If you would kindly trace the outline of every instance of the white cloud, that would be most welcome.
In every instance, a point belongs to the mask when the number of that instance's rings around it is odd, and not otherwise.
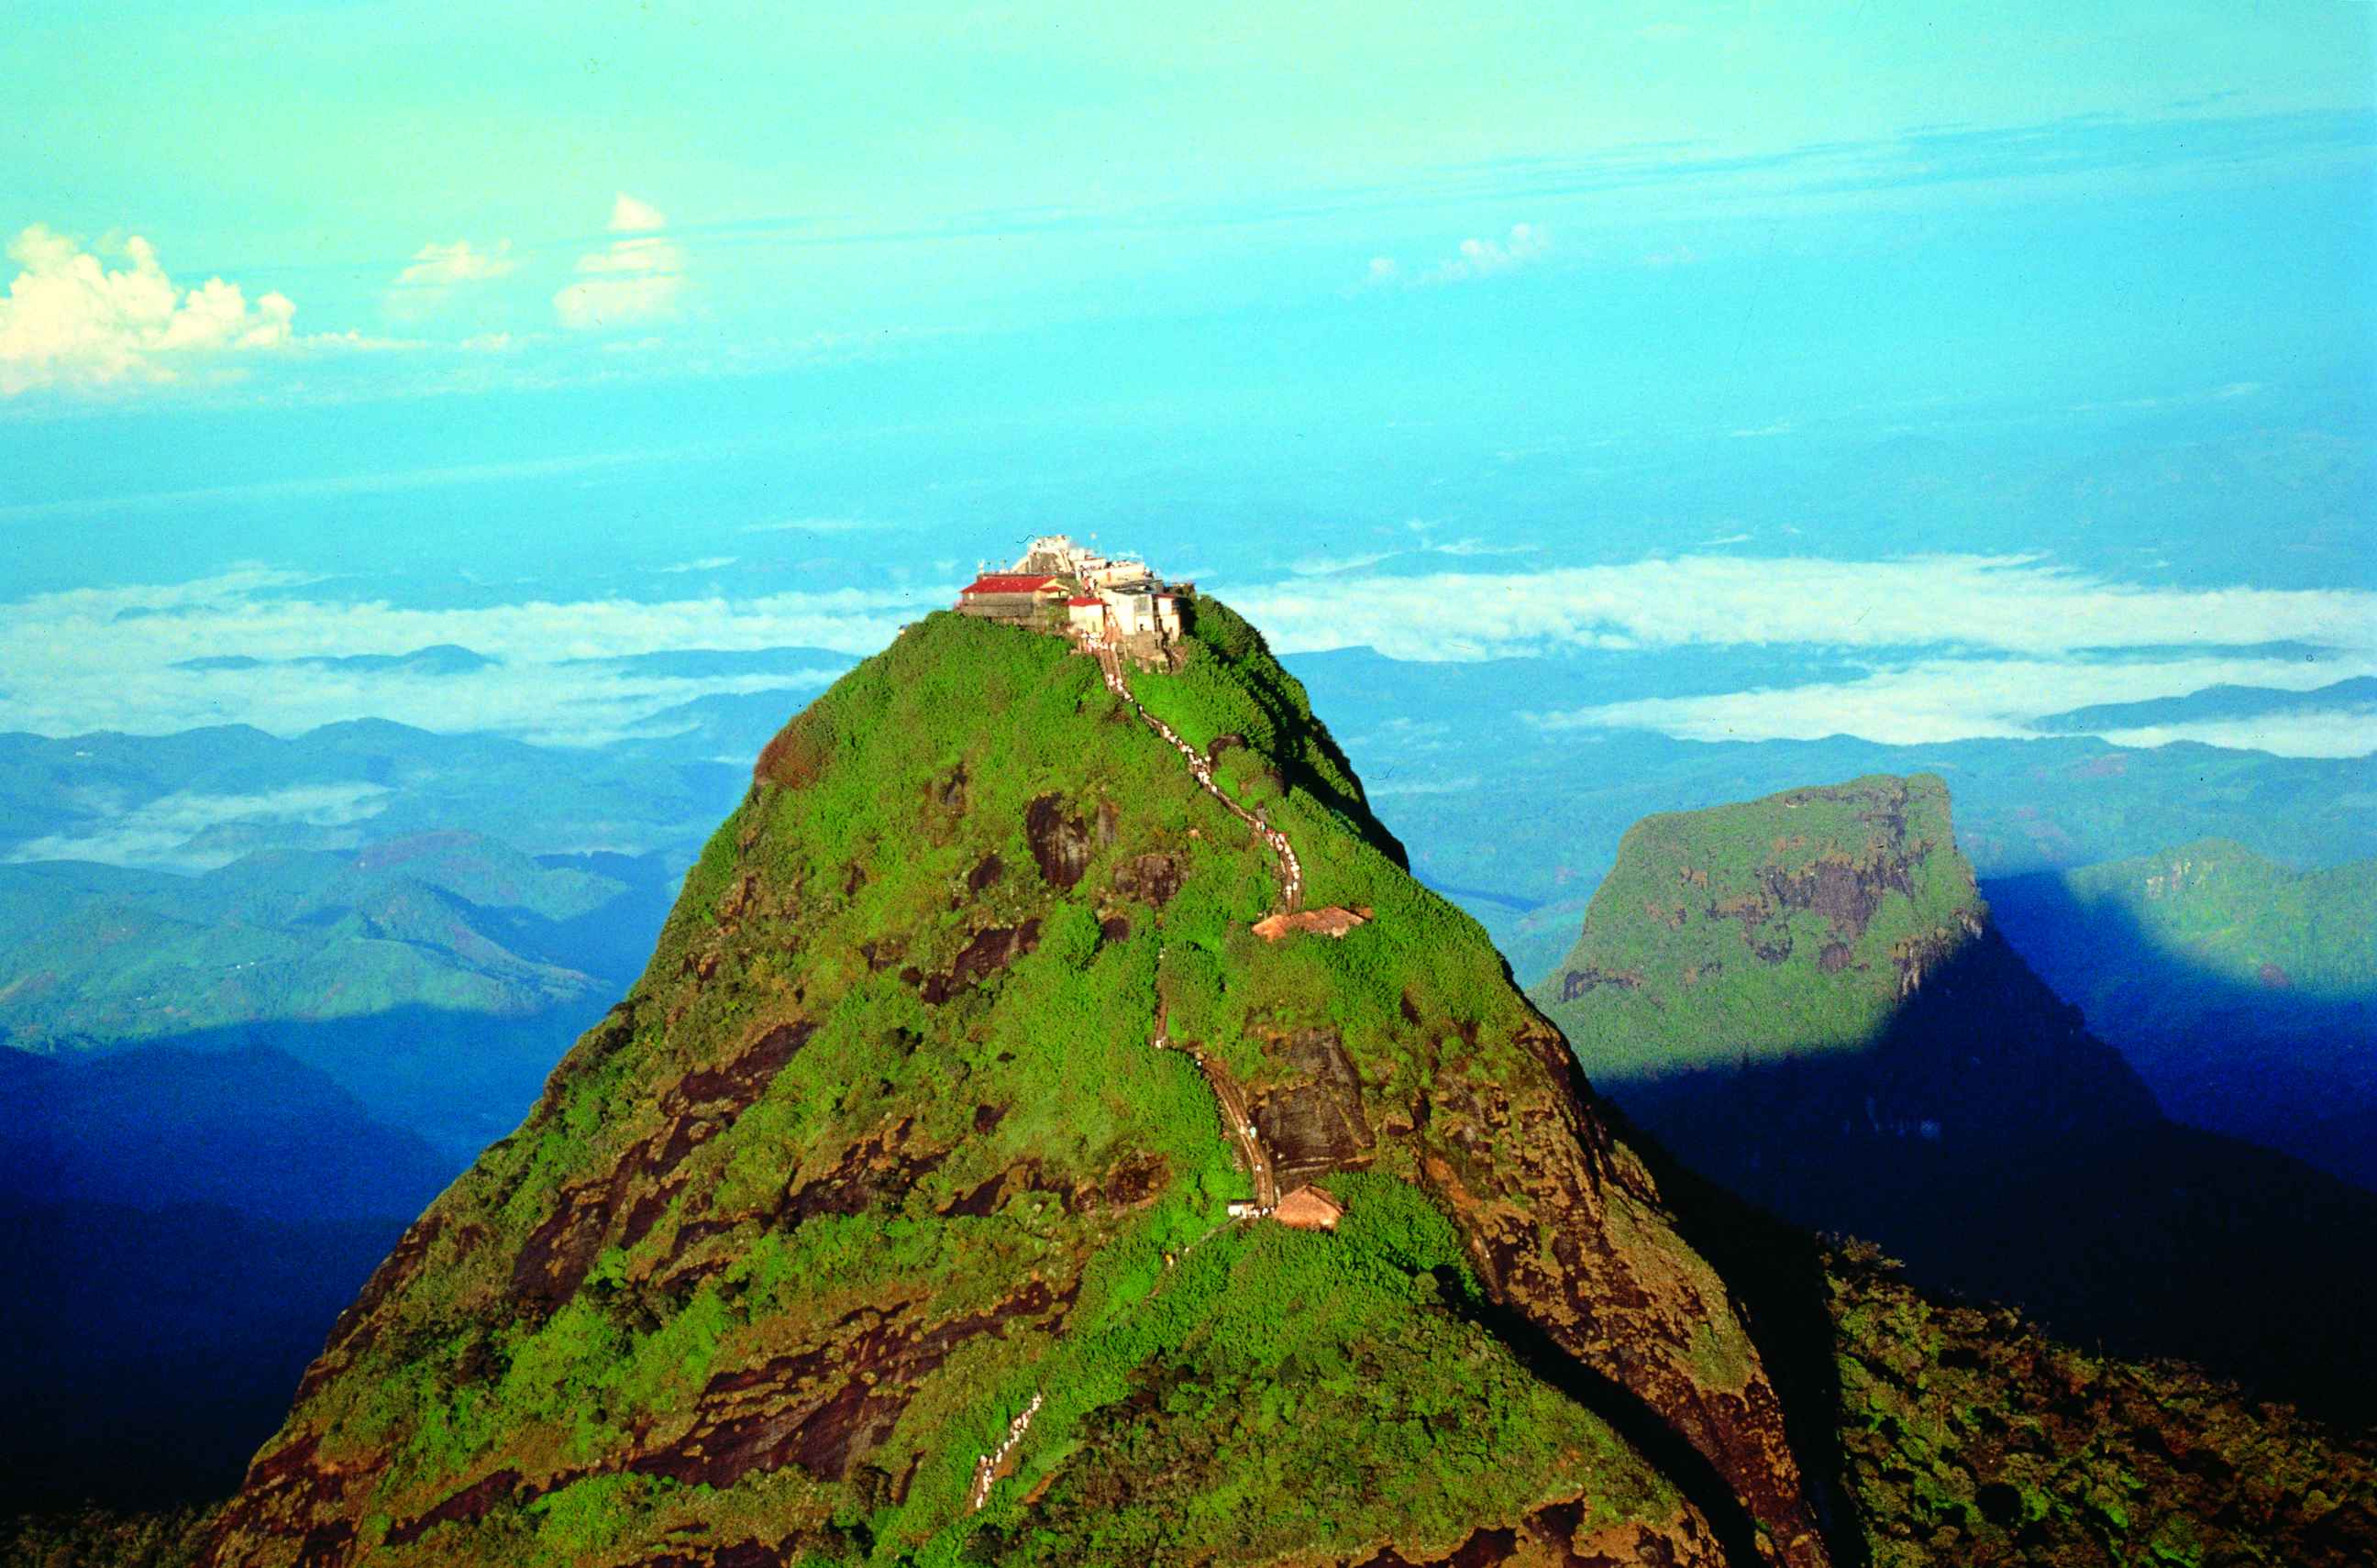
[[[1700,260],[1699,256],[1687,245],[1679,244],[1668,249],[1646,254],[1642,258],[1642,265],[1654,269],[1665,269],[1694,265]]]
[[[594,329],[656,319],[672,313],[683,281],[684,257],[681,249],[663,233],[664,215],[648,204],[622,192],[615,199],[608,227],[617,237],[603,248],[582,256],[577,264],[578,279],[555,293],[553,302],[560,324],[573,329]]]
[[[2365,757],[2377,752],[2377,712],[2364,709],[2310,709],[2251,719],[2210,721],[2105,732],[2102,737],[2116,746],[2146,748],[2176,741],[2190,741],[2235,749],[2254,749],[2291,756],[2335,758]]]
[[[295,305],[278,292],[265,293],[251,304],[240,287],[217,277],[185,292],[164,271],[149,242],[134,235],[122,247],[128,264],[110,271],[100,256],[37,223],[20,232],[6,254],[18,268],[0,305],[0,396],[13,396],[36,388],[172,381],[185,366],[212,356],[289,345]]]
[[[282,735],[368,714],[439,731],[492,730],[562,744],[593,743],[627,734],[657,710],[706,694],[758,691],[803,684],[782,674],[685,677],[621,671],[609,662],[638,653],[689,649],[744,651],[798,646],[864,655],[884,647],[902,624],[949,603],[955,583],[786,592],[738,600],[698,590],[666,601],[527,602],[461,609],[417,609],[336,599],[297,574],[255,566],[194,582],[62,592],[0,604],[0,728],[62,736],[112,727],[154,734],[208,724],[245,723]],[[460,644],[500,663],[456,675],[285,664],[281,660],[400,652],[442,643]],[[267,662],[252,669],[174,669],[178,661],[234,653]]]
[[[686,561],[657,569],[663,574],[686,574],[718,570],[736,564],[740,557],[730,556],[713,556]]]
[[[437,288],[502,277],[514,269],[508,240],[498,241],[492,249],[479,250],[467,240],[458,240],[448,245],[425,244],[411,262],[394,280],[399,287]]]
[[[1551,242],[1547,232],[1536,224],[1523,222],[1514,224],[1505,241],[1468,238],[1460,243],[1457,256],[1435,267],[1422,281],[1434,283],[1455,282],[1501,274],[1541,261],[1551,253]]]
[[[397,275],[388,293],[389,309],[400,316],[419,316],[440,308],[461,287],[499,279],[515,269],[509,240],[502,240],[487,250],[475,247],[465,238],[448,244],[431,243],[424,245]]]
[[[95,832],[49,835],[23,842],[10,849],[4,859],[11,863],[54,860],[73,860],[185,871],[207,870],[228,864],[245,851],[242,845],[204,842],[212,830],[244,824],[297,824],[326,828],[348,827],[384,811],[392,789],[381,784],[355,782],[293,786],[245,796],[179,793],[150,801],[113,818]]]
[[[1734,438],[1761,438],[1788,434],[1795,428],[1794,422],[1788,419],[1784,419],[1761,426],[1734,429],[1728,433]]]
[[[1391,550],[1344,556],[1320,555],[1301,557],[1289,563],[1288,570],[1302,576],[1324,576],[1359,569],[1394,558],[1409,552]]]
[[[1844,734],[1884,744],[1922,745],[1972,738],[2037,738],[2032,720],[2070,708],[2180,696],[2220,684],[2309,690],[2337,678],[2336,666],[2287,659],[2197,656],[2136,660],[1940,658],[1878,669],[1857,679],[1683,698],[1646,699],[1529,717],[1547,731],[1643,728],[1694,740],[1811,739]],[[2296,712],[2275,718],[2104,732],[2104,738],[2123,746],[2152,746],[2180,738],[2299,756],[2359,756],[2377,749],[2377,714],[2340,711],[2325,713]]]
[[[1523,654],[1553,646],[1811,645],[1889,650],[1947,644],[2025,655],[2059,655],[2076,646],[2112,648],[2237,646],[2291,640],[2368,652],[2377,650],[2377,593],[2355,590],[2184,589],[2118,582],[2019,557],[1934,556],[1881,561],[1697,555],[1618,565],[1506,573],[1448,573],[1368,577],[1306,587],[1263,582],[1226,597],[1263,626],[1276,647],[1290,652],[1367,645],[1393,656],[1426,660]]]
[[[1515,222],[1506,238],[1498,240],[1473,237],[1462,240],[1454,255],[1415,275],[1407,274],[1394,257],[1380,256],[1370,257],[1360,285],[1368,288],[1391,288],[1409,282],[1424,285],[1452,283],[1506,273],[1543,260],[1552,252],[1550,233],[1538,224]]]

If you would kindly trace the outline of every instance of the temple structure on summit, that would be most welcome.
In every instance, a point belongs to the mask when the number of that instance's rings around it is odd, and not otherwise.
[[[1110,646],[1141,661],[1161,661],[1183,635],[1183,605],[1194,595],[1193,582],[1167,582],[1139,558],[1099,555],[1060,533],[1034,538],[1010,569],[983,572],[959,592],[958,612],[1076,639],[1092,646]]]

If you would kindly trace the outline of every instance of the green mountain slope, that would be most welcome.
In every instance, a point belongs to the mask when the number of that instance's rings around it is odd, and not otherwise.
[[[349,1313],[209,1541],[214,1562],[1236,1562],[1418,1561],[1500,1546],[1681,1562],[1825,1562],[1773,1383],[1721,1278],[1678,1235],[1648,1169],[1596,1119],[1560,1040],[1516,991],[1479,928],[1414,881],[1296,684],[1224,607],[1200,600],[1192,655],[1174,672],[1132,674],[1131,696],[1211,765],[1212,792],[1086,659],[1030,633],[937,615],[838,683],[769,746],[749,796],[707,846],[638,987],[556,1069],[537,1108],[424,1215]],[[1344,1212],[1333,1231],[1232,1216],[1228,1206],[1315,1183]],[[1303,906],[1367,916],[1341,937],[1253,932],[1299,875]],[[1292,862],[1248,827],[1249,816],[1286,833]]]

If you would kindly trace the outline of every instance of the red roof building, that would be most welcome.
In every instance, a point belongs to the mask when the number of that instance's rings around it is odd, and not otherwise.
[[[1058,579],[1048,574],[1011,573],[986,573],[978,577],[974,582],[961,590],[961,598],[989,594],[1033,594],[1055,585]]]

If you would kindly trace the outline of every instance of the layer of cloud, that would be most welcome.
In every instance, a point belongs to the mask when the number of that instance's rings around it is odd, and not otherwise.
[[[14,845],[3,858],[11,863],[70,860],[197,872],[228,864],[244,853],[244,845],[208,841],[221,830],[249,826],[341,828],[366,820],[387,808],[391,788],[370,783],[352,782],[291,786],[250,795],[174,794],[135,807],[90,832],[43,836]]]
[[[1923,745],[1974,738],[2033,738],[2042,708],[2149,700],[2228,684],[2301,689],[2326,683],[2333,669],[2285,659],[2196,657],[2124,660],[1930,658],[1879,668],[1858,679],[1680,698],[1646,699],[1530,716],[1547,731],[1643,728],[1694,740],[1812,739],[1844,734],[1883,744]],[[2206,723],[2105,734],[2115,744],[2146,746],[2180,739],[2303,756],[2359,756],[2377,749],[2377,720],[2368,711],[2289,714],[2270,720]]]
[[[1542,727],[1577,734],[1642,727],[1689,739],[1762,740],[1849,735],[1896,745],[2036,736],[2035,720],[2072,708],[2180,696],[2222,683],[2304,691],[2377,668],[2377,593],[2350,590],[2183,589],[2120,582],[2021,557],[1938,557],[1889,561],[1750,558],[1724,555],[1518,574],[1336,575],[1307,583],[1274,579],[1230,597],[1284,653],[1368,645],[1393,657],[1424,661],[1521,656],[1564,649],[1795,648],[1852,657],[1870,667],[1858,677],[1690,697],[1655,697],[1530,716]],[[2304,756],[2359,756],[2377,748],[2377,722],[2364,708],[2252,721],[2209,722],[2107,736],[2125,745],[2186,739]],[[2315,662],[2267,652],[2281,642],[2328,650]]]
[[[1262,624],[1276,648],[1295,652],[1368,645],[1397,658],[1433,660],[1521,655],[1558,647],[1651,647],[1807,644],[1840,648],[1898,649],[1946,646],[2047,656],[2072,649],[2237,647],[2290,640],[2365,652],[2377,649],[2377,593],[2350,590],[2191,589],[2132,584],[2051,566],[2034,557],[1948,555],[1875,561],[1696,555],[1618,565],[1506,573],[1438,573],[1331,579],[1325,586],[1263,581],[1227,597]],[[2354,672],[2330,669],[2322,681]]]
[[[515,264],[509,257],[510,241],[499,241],[489,250],[478,250],[466,239],[445,245],[432,243],[424,245],[397,276],[396,285],[433,288],[500,278],[513,270]]]
[[[158,734],[208,724],[245,723],[283,736],[367,714],[439,731],[492,730],[558,744],[594,744],[631,734],[651,714],[698,697],[787,688],[811,678],[767,670],[713,675],[657,675],[615,667],[613,660],[677,650],[823,649],[859,656],[879,650],[905,622],[948,603],[955,583],[778,593],[735,600],[712,592],[650,603],[613,599],[522,603],[456,609],[420,609],[342,599],[300,574],[256,566],[190,582],[63,592],[0,604],[0,728],[64,736],[111,728]],[[489,656],[490,665],[446,673],[338,664],[355,655],[394,654],[449,642]],[[257,660],[252,667],[221,667],[231,653]],[[175,667],[211,657],[215,667]]]
[[[603,248],[582,256],[577,264],[578,279],[556,292],[552,302],[561,326],[577,330],[599,329],[663,318],[673,313],[684,279],[683,251],[664,234],[665,218],[656,208],[621,192],[615,200],[607,228],[617,236]]]
[[[1449,283],[1495,276],[1540,262],[1551,254],[1551,236],[1540,226],[1526,222],[1514,223],[1507,237],[1499,241],[1472,237],[1462,241],[1455,256],[1425,273],[1423,282]]]
[[[171,281],[149,241],[134,235],[122,247],[125,264],[111,269],[100,256],[37,223],[20,232],[6,253],[18,269],[0,305],[0,398],[51,386],[96,386],[171,381],[197,364],[239,352],[281,348],[291,343],[295,305],[282,293],[269,291],[251,302],[242,288],[217,276],[185,291]]]

